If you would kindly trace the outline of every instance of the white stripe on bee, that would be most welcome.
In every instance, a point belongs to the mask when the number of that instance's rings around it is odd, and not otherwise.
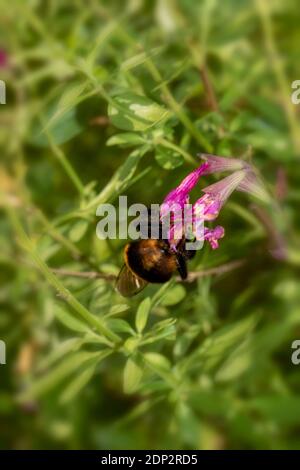
[[[136,276],[135,281],[137,288],[140,288],[140,285],[139,280]]]

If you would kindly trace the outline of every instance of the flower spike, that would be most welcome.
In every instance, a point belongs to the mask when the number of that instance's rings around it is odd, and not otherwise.
[[[228,199],[232,192],[236,190],[249,193],[257,197],[266,202],[269,202],[270,198],[262,183],[257,176],[254,168],[248,163],[240,159],[230,158],[207,154],[198,155],[205,161],[200,166],[185,177],[181,183],[166,196],[161,207],[160,216],[163,223],[169,217],[170,225],[167,234],[171,247],[175,250],[180,237],[176,238],[176,233],[183,234],[185,228],[192,226],[192,232],[196,240],[207,240],[213,249],[219,248],[218,240],[223,238],[225,232],[223,227],[219,226],[212,228],[203,227],[205,221],[214,221],[218,216],[221,209]],[[230,171],[230,175],[202,189],[203,195],[193,204],[189,205],[189,194],[198,182],[201,176],[224,171]],[[189,210],[185,211],[188,204]]]

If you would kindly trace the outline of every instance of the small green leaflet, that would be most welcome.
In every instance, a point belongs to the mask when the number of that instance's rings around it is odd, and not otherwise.
[[[113,102],[108,105],[108,114],[111,120],[112,124],[118,128],[129,131],[144,131],[155,125],[164,121],[170,117],[171,113],[163,107],[145,96],[142,96],[127,92],[114,97]]]

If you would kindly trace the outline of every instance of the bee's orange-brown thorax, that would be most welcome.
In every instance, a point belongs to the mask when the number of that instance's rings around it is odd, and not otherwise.
[[[167,244],[163,240],[150,239],[145,240],[141,240],[127,244],[124,253],[125,262],[129,269],[136,275],[147,281],[156,283],[165,282],[170,279],[170,278],[177,267],[176,258],[175,254],[171,252]]]

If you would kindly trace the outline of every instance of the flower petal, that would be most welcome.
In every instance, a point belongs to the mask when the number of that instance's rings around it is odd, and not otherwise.
[[[202,190],[205,194],[195,202],[194,207],[194,213],[195,217],[200,217],[202,216],[204,220],[214,220],[218,215],[220,210],[231,194],[239,185],[244,179],[246,174],[246,170],[239,170],[234,173],[211,185],[207,187]]]
[[[186,176],[182,182],[165,197],[163,203],[167,203],[171,204],[175,202],[179,204],[183,207],[183,206],[188,200],[188,196],[190,192],[194,187],[198,181],[201,175],[205,173],[208,168],[209,164],[205,162],[196,169]]]
[[[218,172],[229,171],[235,171],[245,169],[249,170],[252,168],[250,164],[240,159],[228,157],[223,157],[215,155],[202,153],[197,155],[208,163],[208,167],[204,174],[209,174]]]
[[[247,173],[245,170],[239,170],[215,183],[207,187],[202,190],[203,192],[212,196],[216,199],[220,201],[223,205],[231,194],[239,185],[245,177]]]
[[[204,194],[201,198],[197,200],[193,207],[193,220],[201,218],[209,221],[213,220],[217,217],[222,206],[221,202],[215,197],[208,194]]]
[[[225,231],[223,227],[221,226],[216,226],[216,227],[212,229],[206,228],[204,230],[204,239],[208,241],[213,249],[217,249],[219,246],[218,240],[224,237]]]
[[[245,176],[245,177],[240,183],[237,188],[237,190],[242,192],[246,192],[253,195],[262,201],[268,203],[271,201],[270,196],[265,188],[263,183],[262,182],[256,175],[253,171],[249,171]]]

